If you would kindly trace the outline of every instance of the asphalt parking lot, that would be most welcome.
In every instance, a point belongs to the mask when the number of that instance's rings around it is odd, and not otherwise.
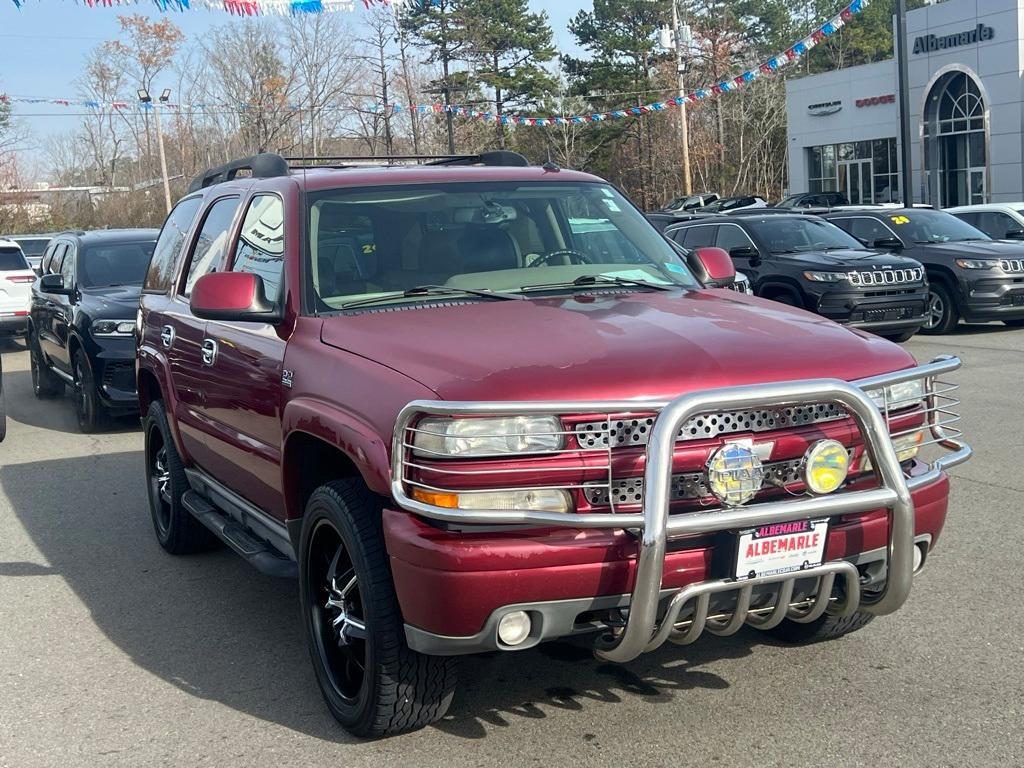
[[[951,511],[946,530],[904,609],[842,640],[801,649],[776,645],[752,629],[725,640],[706,635],[691,648],[667,646],[624,667],[600,663],[580,645],[552,644],[528,652],[464,659],[460,691],[446,720],[414,734],[372,743],[354,741],[334,723],[323,706],[301,636],[295,583],[263,577],[228,552],[174,559],[159,549],[151,529],[142,478],[141,433],[130,419],[97,436],[79,434],[69,399],[42,403],[32,397],[27,355],[21,343],[0,342],[10,427],[0,457],[0,766],[130,765],[547,766],[593,765],[864,766],[1021,766],[1024,762],[1024,624],[1016,578],[1024,533],[1024,332],[993,325],[964,327],[949,337],[917,337],[907,345],[921,362],[951,351],[966,361],[960,381],[966,436],[977,452],[972,461],[955,469]]]

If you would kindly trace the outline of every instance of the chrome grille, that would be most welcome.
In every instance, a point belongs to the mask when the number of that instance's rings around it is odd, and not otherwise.
[[[712,494],[707,485],[707,475],[703,472],[689,472],[673,475],[670,496],[671,501],[695,500],[708,497]],[[766,486],[796,483],[800,478],[802,458],[765,464]],[[642,477],[614,480],[610,487],[614,505],[640,504],[642,501],[644,482]],[[596,506],[606,506],[610,504],[609,495],[609,485],[605,483],[593,483],[585,486],[584,494],[590,504]]]
[[[809,404],[784,408],[723,412],[698,416],[688,421],[681,429],[677,439],[681,441],[711,438],[724,434],[743,432],[761,432],[796,427],[842,419],[846,415],[836,404]],[[581,447],[588,448],[604,447],[643,446],[647,444],[654,417],[627,419],[622,418],[606,421],[587,422],[576,425],[575,432]]]
[[[901,269],[870,271],[852,272],[848,273],[848,278],[853,285],[865,287],[883,285],[895,285],[922,281],[923,275],[923,269],[917,268],[909,268]]]
[[[1001,269],[1007,272],[1024,272],[1024,260],[1020,259],[1011,259],[1007,260],[1001,260],[1000,265]]]

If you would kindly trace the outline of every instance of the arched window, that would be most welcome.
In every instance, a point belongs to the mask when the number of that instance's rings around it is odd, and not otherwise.
[[[986,202],[987,193],[987,144],[985,128],[985,102],[977,82],[971,75],[962,71],[951,71],[936,80],[929,92],[924,115],[925,163],[928,178],[929,202],[944,207]]]

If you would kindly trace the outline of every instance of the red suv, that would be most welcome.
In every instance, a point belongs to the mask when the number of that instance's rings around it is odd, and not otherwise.
[[[331,712],[353,733],[373,737],[418,727],[442,717],[454,692],[454,656],[487,651],[515,652],[555,638],[583,635],[602,659],[625,663],[667,641],[690,644],[705,630],[725,636],[748,624],[798,643],[840,636],[900,607],[943,526],[950,487],[945,470],[971,455],[955,428],[954,357],[919,365],[897,345],[788,306],[726,290],[733,273],[727,254],[713,247],[690,253],[662,238],[627,199],[601,179],[500,152],[409,166],[292,167],[278,155],[261,155],[210,170],[173,209],[159,238],[143,291],[138,322],[138,391],[144,420],[148,493],[157,537],[167,552],[186,554],[224,543],[265,573],[298,577],[303,618],[316,675]]]

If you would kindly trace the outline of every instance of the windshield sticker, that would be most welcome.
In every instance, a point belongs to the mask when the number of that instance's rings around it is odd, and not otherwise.
[[[682,274],[686,274],[686,269],[680,264],[672,262],[666,262],[664,265],[665,269],[671,272]]]
[[[607,199],[603,201],[606,208],[611,211],[617,213],[621,211],[621,210],[615,201],[611,199]]]
[[[902,225],[910,223],[910,220],[907,216],[901,215],[889,217],[893,223],[898,225]]]
[[[624,279],[625,280],[637,280],[647,282],[654,282],[670,284],[663,276],[652,275],[651,273],[641,269],[624,269],[620,270],[616,270],[602,271],[601,277]]]

